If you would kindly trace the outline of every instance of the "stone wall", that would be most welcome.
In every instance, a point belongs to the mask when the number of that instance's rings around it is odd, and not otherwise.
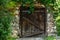
[[[56,33],[56,27],[54,23],[53,14],[49,13],[47,15],[47,30],[48,36],[56,36],[55,31]]]
[[[54,35],[53,36],[57,35],[55,34],[56,30],[56,27],[54,25],[53,15],[50,13],[48,13],[47,16],[47,27],[46,32],[47,30],[48,36]],[[16,14],[13,21],[13,32],[12,30],[13,34],[13,38],[14,37],[16,36],[17,38],[17,36],[20,32],[19,27],[19,8],[17,6],[15,13]]]
[[[19,7],[16,7],[16,11],[14,13],[15,16],[12,23],[13,28],[11,29],[13,29],[12,34],[13,37],[17,38],[18,37],[19,39],[18,34],[20,32],[19,27]]]

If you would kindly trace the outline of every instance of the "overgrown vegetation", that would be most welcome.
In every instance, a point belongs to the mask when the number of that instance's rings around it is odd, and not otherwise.
[[[44,39],[46,40],[56,40],[56,38],[52,36],[49,36]]]
[[[12,35],[12,27],[11,24],[13,19],[13,15],[12,12],[9,11],[7,8],[9,8],[7,7],[9,5],[9,7],[11,7],[11,4],[10,5],[8,4],[10,1],[7,0],[0,0],[0,40],[13,40],[14,38],[13,39],[11,35]],[[8,4],[8,5],[7,4]]]
[[[57,28],[57,33],[60,37],[60,0],[34,0],[36,1],[32,0],[0,0],[0,40],[13,40],[11,37],[11,29],[12,25],[11,27],[11,22],[13,18],[12,18],[14,14],[13,13],[15,10],[15,6],[16,8],[17,4],[21,4],[23,8],[25,4],[26,5],[27,4],[28,5],[29,4],[30,5],[29,8],[30,11],[29,14],[33,12],[34,10],[34,2],[39,2],[46,6],[46,7],[49,11],[50,12],[53,14],[55,23]]]
[[[60,36],[60,0],[56,0],[56,2],[54,4],[54,12],[53,10],[54,16],[53,14],[54,18],[57,31],[57,35]]]

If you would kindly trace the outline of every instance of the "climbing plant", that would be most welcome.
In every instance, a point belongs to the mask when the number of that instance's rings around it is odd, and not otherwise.
[[[12,0],[19,3],[20,3],[22,7],[27,6],[25,5],[29,5],[29,10],[28,14],[31,14],[34,10],[34,0],[18,0],[20,1],[16,0]]]
[[[29,14],[33,12],[34,10],[34,2],[37,2],[43,4],[45,6],[47,7],[45,8],[52,7],[53,9],[54,3],[55,2],[57,1],[54,0],[12,0],[19,3],[20,3],[23,8],[25,5],[30,5],[29,8],[29,13],[28,11]]]
[[[54,13],[55,15],[54,14],[56,26],[57,31],[57,35],[60,36],[60,0],[56,0],[55,9],[56,12]]]
[[[12,35],[12,25],[11,25],[13,18],[12,12],[11,12],[7,9],[14,6],[13,5],[9,3],[12,1],[8,0],[0,0],[0,40],[13,40]],[[9,4],[9,8],[8,6]],[[7,6],[7,4],[8,4],[8,5]],[[12,5],[12,6],[11,7],[11,5]]]

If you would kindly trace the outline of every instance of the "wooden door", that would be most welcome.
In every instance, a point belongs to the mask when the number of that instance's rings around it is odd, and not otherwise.
[[[46,31],[46,9],[44,8],[36,8],[35,6],[34,10],[35,9],[33,13],[29,14],[28,15],[29,9],[29,7],[21,7],[20,12],[20,36],[23,37],[35,37],[36,36],[37,38],[37,35],[41,35],[45,33]]]

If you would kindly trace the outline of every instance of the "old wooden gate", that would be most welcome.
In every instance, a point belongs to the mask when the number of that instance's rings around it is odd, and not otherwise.
[[[21,8],[20,11],[20,37],[38,37],[36,36],[45,34],[46,30],[46,9],[43,7],[37,7],[33,8],[35,9],[33,13],[29,14],[28,15],[29,9],[29,7],[19,7]]]

